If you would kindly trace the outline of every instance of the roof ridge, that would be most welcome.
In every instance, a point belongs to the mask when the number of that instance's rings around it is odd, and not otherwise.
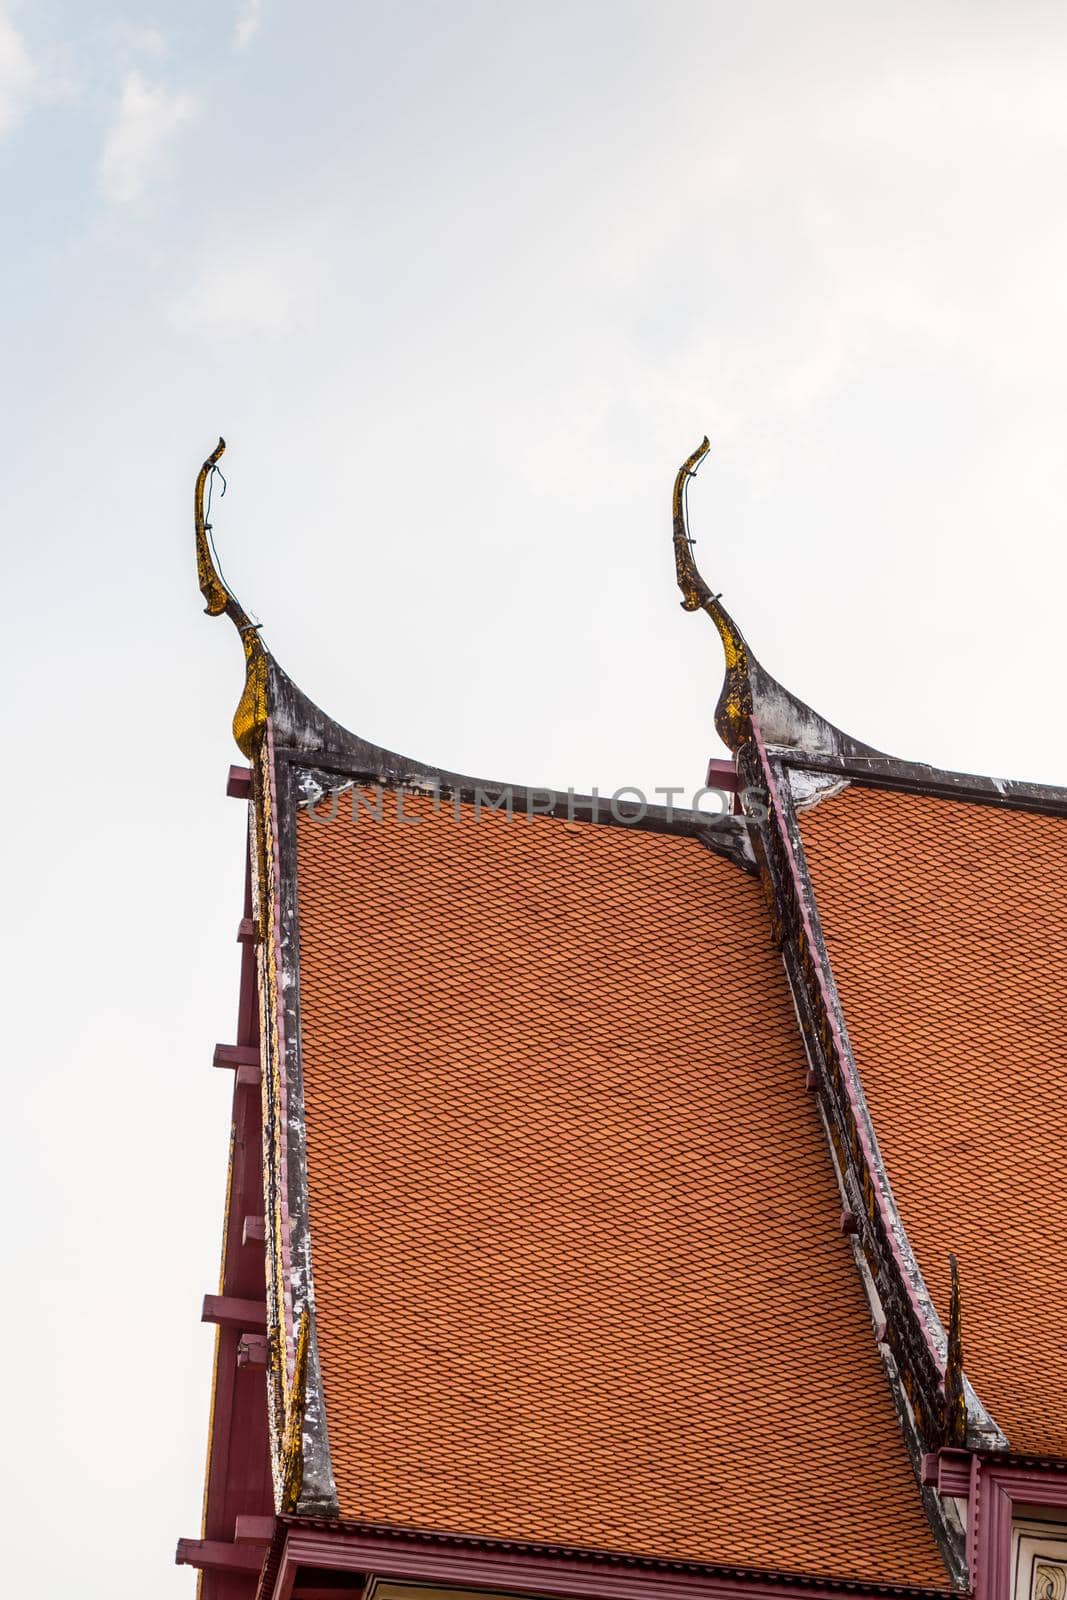
[[[838,776],[867,786],[905,790],[937,798],[954,799],[1054,814],[1067,814],[1067,786],[1054,785],[959,772],[877,753],[852,755],[830,754],[802,748],[779,746],[768,740],[768,751],[786,768]]]
[[[751,784],[767,790],[769,817],[761,822],[754,842],[808,1057],[811,1087],[815,1090],[831,1154],[846,1201],[856,1263],[876,1321],[878,1343],[915,1474],[921,1485],[921,1453],[948,1443],[965,1443],[972,1449],[1003,1449],[1009,1442],[962,1372],[958,1295],[953,1302],[953,1323],[948,1336],[933,1304],[893,1194],[848,1033],[821,925],[792,795],[781,754],[768,752],[755,717],[739,763]],[[963,1530],[952,1521],[948,1506],[926,1488],[921,1488],[926,1512],[954,1576],[966,1576]],[[963,1404],[950,1416],[953,1400]]]

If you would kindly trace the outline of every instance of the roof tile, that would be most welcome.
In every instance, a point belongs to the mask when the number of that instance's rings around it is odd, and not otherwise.
[[[1063,1218],[1067,1210],[1067,907],[1067,819],[1018,810],[854,786],[801,814],[801,831],[830,959],[887,1171],[913,1249],[943,1320],[948,1312],[948,1252],[960,1258],[966,1372],[1015,1450],[1067,1455],[1067,1341],[1059,1313],[1067,1275]]]
[[[387,802],[382,823],[342,806],[330,824],[298,818],[302,1042],[318,1338],[333,1462],[343,1517],[412,1527],[868,1580],[946,1586],[902,1444],[849,1247],[838,1232],[839,1200],[804,1070],[792,1008],[756,882],[691,839],[626,828],[435,809],[431,799],[405,795],[406,825]]]

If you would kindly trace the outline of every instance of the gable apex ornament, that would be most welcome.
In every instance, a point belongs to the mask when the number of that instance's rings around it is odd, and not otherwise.
[[[677,581],[683,596],[682,608],[689,612],[702,608],[710,616],[720,636],[724,651],[726,675],[715,714],[716,728],[727,747],[735,752],[751,735],[752,701],[748,647],[740,631],[700,573],[693,555],[694,541],[688,532],[686,508],[688,486],[710,449],[710,440],[706,437],[681,466],[675,480],[673,496],[673,536]]]
[[[205,601],[205,613],[211,616],[227,615],[237,629],[244,651],[246,670],[245,685],[233,719],[234,737],[243,754],[249,758],[253,756],[267,724],[269,656],[260,637],[259,624],[254,624],[224,583],[216,563],[210,539],[211,528],[205,514],[205,491],[218,469],[218,462],[226,449],[225,440],[220,436],[217,446],[204,461],[197,476],[194,494],[195,540],[199,586]]]
[[[873,747],[856,740],[826,720],[774,679],[760,664],[734,620],[702,576],[696,562],[687,517],[687,489],[711,447],[706,435],[676,473],[672,503],[673,541],[677,579],[684,611],[705,610],[720,635],[725,659],[725,676],[714,716],[716,731],[734,754],[751,740],[753,719],[757,720],[763,740],[770,746],[838,756],[879,754]]]

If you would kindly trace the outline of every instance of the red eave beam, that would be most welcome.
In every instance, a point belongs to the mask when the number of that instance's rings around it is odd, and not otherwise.
[[[263,1543],[230,1543],[219,1540],[201,1540],[181,1538],[177,1543],[175,1563],[179,1565],[188,1565],[202,1570],[231,1571],[259,1573],[264,1557]]]
[[[229,769],[226,786],[226,796],[246,800],[251,797],[252,775],[250,768],[238,765],[231,765]]]
[[[266,1333],[265,1305],[260,1301],[215,1294],[208,1294],[204,1296],[201,1320],[241,1332]]]
[[[343,1572],[457,1589],[479,1588],[549,1600],[693,1600],[780,1600],[791,1591],[789,1586],[755,1573],[694,1573],[635,1568],[568,1556],[536,1554],[499,1548],[449,1547],[415,1535],[391,1535],[387,1538],[338,1530],[314,1530],[289,1525],[272,1587],[261,1590],[261,1600],[297,1600],[323,1583],[320,1574]],[[814,1581],[803,1585],[804,1600],[842,1600],[837,1584]],[[922,1591],[954,1600],[951,1590]]]

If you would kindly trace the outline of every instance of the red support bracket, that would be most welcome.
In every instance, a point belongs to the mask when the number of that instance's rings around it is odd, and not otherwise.
[[[175,1563],[179,1565],[185,1564],[203,1570],[239,1571],[259,1573],[263,1559],[262,1545],[241,1545],[214,1540],[199,1540],[180,1538],[177,1543]]]
[[[921,1481],[924,1485],[935,1487],[939,1495],[966,1499],[970,1493],[971,1470],[971,1453],[966,1451],[946,1449],[935,1452],[924,1454],[921,1463]]]
[[[729,793],[737,793],[737,774],[735,765],[732,760],[727,760],[712,758],[708,763],[705,781],[706,786],[710,788],[717,788]]]
[[[243,1088],[259,1088],[261,1080],[260,1055],[258,1046],[228,1045],[220,1043],[216,1045],[213,1058],[213,1066],[221,1068],[236,1068],[236,1085]]]
[[[251,797],[252,779],[251,768],[233,764],[229,769],[226,786],[226,796],[246,800]]]
[[[250,1243],[263,1243],[265,1239],[265,1218],[261,1216],[246,1216],[243,1221],[242,1232],[242,1243],[246,1245]]]
[[[259,1070],[260,1056],[258,1046],[230,1045],[219,1043],[214,1047],[213,1066],[223,1068],[238,1068],[242,1066],[251,1066]]]
[[[211,1323],[245,1332],[266,1333],[266,1315],[264,1302],[260,1301],[215,1294],[204,1295],[201,1318],[202,1322]]]
[[[238,925],[237,940],[238,944],[254,944],[257,940],[257,928],[254,918],[246,917],[241,919]]]

